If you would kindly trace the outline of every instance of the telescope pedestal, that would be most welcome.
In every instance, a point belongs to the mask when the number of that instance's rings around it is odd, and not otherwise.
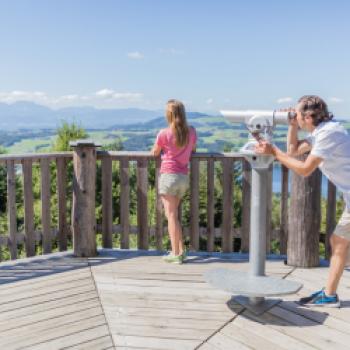
[[[256,315],[260,315],[281,301],[280,299],[266,300],[265,297],[291,294],[295,293],[303,286],[299,283],[265,275],[266,245],[266,225],[267,203],[267,181],[268,169],[273,160],[272,156],[258,156],[251,153],[244,155],[250,163],[252,167],[252,175],[250,233],[250,245],[249,260],[250,268],[249,273],[224,269],[217,269],[210,271],[205,274],[205,279],[211,284],[220,289],[222,289],[238,296],[232,298],[232,301],[237,302],[251,311]]]

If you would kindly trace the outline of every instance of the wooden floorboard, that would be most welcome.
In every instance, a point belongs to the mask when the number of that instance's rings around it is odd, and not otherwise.
[[[40,350],[62,349],[79,350],[108,350],[113,349],[128,350],[169,350],[288,349],[306,350],[317,349],[350,349],[350,270],[345,271],[338,291],[344,303],[342,309],[319,309],[302,307],[294,301],[318,289],[325,284],[329,268],[297,269],[284,265],[282,259],[267,260],[266,274],[300,282],[305,285],[297,294],[283,297],[283,301],[261,316],[256,316],[237,304],[230,302],[230,294],[212,287],[205,282],[203,275],[208,270],[220,267],[249,272],[249,266],[246,255],[218,254],[201,254],[190,256],[187,263],[180,265],[166,264],[158,253],[152,252],[102,250],[98,257],[89,259],[75,259],[69,253],[44,256],[0,264],[0,349],[13,350],[25,349]]]

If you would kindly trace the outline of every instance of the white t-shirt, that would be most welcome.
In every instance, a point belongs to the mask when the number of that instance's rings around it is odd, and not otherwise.
[[[312,146],[310,154],[323,159],[319,166],[319,168],[322,172],[343,194],[347,209],[347,211],[350,211],[350,136],[345,129],[339,122],[333,121],[320,123],[316,128],[307,138],[307,140]]]

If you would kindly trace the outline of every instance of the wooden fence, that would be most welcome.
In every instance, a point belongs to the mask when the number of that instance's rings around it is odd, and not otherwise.
[[[0,233],[0,248],[8,248],[12,259],[17,259],[19,244],[24,244],[26,256],[36,255],[36,245],[42,243],[42,253],[50,253],[55,243],[60,251],[67,251],[67,243],[71,233],[70,213],[67,213],[67,202],[72,200],[70,196],[72,179],[68,175],[67,169],[73,158],[73,152],[58,153],[15,155],[0,155],[0,166],[6,167],[7,179],[7,232]],[[233,252],[234,239],[240,239],[240,252],[249,252],[249,234],[251,170],[249,164],[237,153],[197,153],[192,156],[190,171],[189,216],[189,225],[184,227],[184,232],[189,238],[191,250],[200,250],[200,237],[206,238],[206,251],[213,252],[221,242],[222,252]],[[150,163],[155,162],[155,187],[157,187],[160,162],[147,152],[102,152],[97,152],[96,161],[101,168],[102,222],[97,227],[97,231],[102,233],[102,247],[113,248],[113,234],[120,233],[120,248],[125,249],[130,248],[130,234],[137,233],[137,249],[150,249],[150,236],[154,237],[156,249],[163,250],[163,237],[166,232],[160,199],[156,195],[154,203],[149,203],[148,196],[150,187],[149,178]],[[267,251],[270,251],[272,240],[280,241],[280,250],[284,255],[287,250],[288,224],[288,182],[289,171],[281,166],[281,178],[280,223],[277,229],[271,230],[272,186],[272,167],[269,173],[267,223]],[[33,167],[40,168],[40,198],[41,215],[40,224],[34,225]],[[327,204],[327,237],[335,226],[336,188],[329,182]],[[206,227],[199,225],[200,171],[204,167],[206,174]],[[113,165],[118,163],[120,189],[118,218],[113,211],[114,203],[112,195],[113,181]],[[215,206],[218,199],[214,192],[214,181],[218,181],[218,170],[220,174],[222,215],[220,228],[215,226],[214,218],[217,213]],[[234,193],[241,195],[241,227],[234,227]],[[137,225],[131,225],[130,218],[131,191],[136,191],[137,215]],[[52,181],[57,195],[57,225],[53,228],[52,219]],[[24,208],[24,219],[23,230],[18,233],[18,214],[16,209],[21,202]],[[136,165],[136,188],[131,188],[130,169]],[[23,197],[16,201],[18,194],[18,177],[22,178]],[[234,181],[233,169],[241,170],[241,181]],[[154,205],[154,218],[150,219],[149,214],[151,205]],[[54,172],[57,178],[50,178]],[[152,220],[155,225],[149,225]]]

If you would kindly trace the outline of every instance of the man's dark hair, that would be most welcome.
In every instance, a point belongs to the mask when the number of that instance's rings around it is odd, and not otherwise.
[[[328,107],[324,100],[318,96],[314,95],[306,95],[301,97],[298,101],[298,108],[301,113],[303,117],[310,116],[313,120],[313,125],[317,127],[320,123],[329,121],[333,118],[333,114],[328,111]]]

